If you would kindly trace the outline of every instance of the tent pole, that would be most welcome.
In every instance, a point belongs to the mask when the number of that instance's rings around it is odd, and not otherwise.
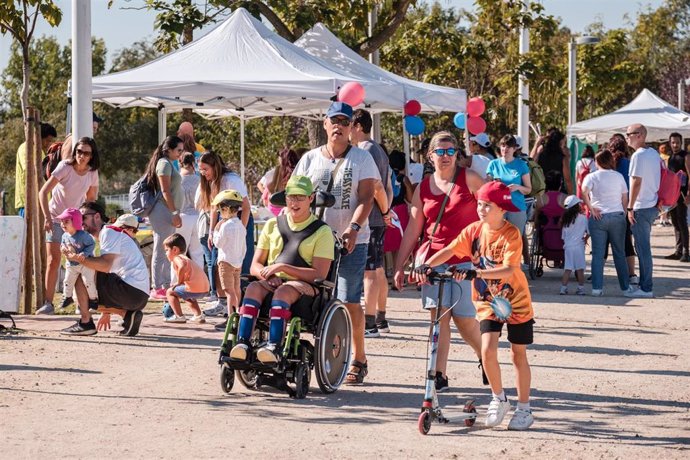
[[[72,41],[72,99],[73,103],[72,112],[72,129],[73,139],[78,139],[82,137],[93,137],[92,102],[92,88],[91,21],[91,2],[87,0],[72,0],[72,29],[71,33]]]
[[[684,111],[685,99],[685,82],[684,80],[680,80],[678,84],[678,108],[679,110]]]
[[[369,23],[368,32],[369,37],[372,37],[377,23],[378,15],[378,9],[376,3],[374,3],[369,11],[368,16]],[[375,114],[371,117],[373,118],[372,136],[375,142],[379,144],[381,143],[381,125],[380,127],[381,118],[381,114]],[[380,54],[378,49],[369,55],[369,62],[377,66],[380,64]]]
[[[161,104],[158,109],[158,143],[161,144],[165,140],[167,131],[167,109]]]
[[[245,119],[241,115],[240,120],[240,156],[241,164],[240,168],[241,173],[241,177],[244,182],[245,178]]]
[[[409,177],[410,154],[410,140],[409,135],[405,127],[404,118],[404,112],[401,118],[403,130],[403,146],[405,154],[405,175]]]
[[[529,145],[529,85],[525,75],[520,75],[518,85],[518,122],[517,133],[523,140],[523,145]],[[523,25],[520,29],[519,46],[519,51],[521,56],[529,53],[529,28]],[[525,14],[529,13],[529,0],[522,1],[522,13]]]

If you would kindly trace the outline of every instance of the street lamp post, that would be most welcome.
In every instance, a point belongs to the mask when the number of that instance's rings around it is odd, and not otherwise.
[[[572,37],[568,45],[569,66],[568,77],[569,98],[568,101],[568,126],[574,125],[577,121],[577,101],[576,86],[577,82],[576,67],[576,47],[579,45],[590,45],[598,43],[601,39],[591,36],[583,36],[578,38]]]

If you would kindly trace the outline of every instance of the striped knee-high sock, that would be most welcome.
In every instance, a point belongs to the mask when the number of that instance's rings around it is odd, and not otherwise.
[[[285,328],[285,321],[291,319],[290,304],[280,300],[272,300],[271,305],[270,316],[269,339],[269,343],[279,345],[282,341]]]
[[[259,314],[260,302],[254,299],[249,298],[245,298],[239,312],[240,316],[238,331],[238,339],[241,341],[248,342],[251,337],[255,322]]]

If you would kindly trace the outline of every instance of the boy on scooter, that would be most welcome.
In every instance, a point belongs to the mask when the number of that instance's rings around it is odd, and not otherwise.
[[[507,323],[508,340],[511,344],[511,354],[516,373],[518,400],[517,407],[508,425],[510,430],[527,430],[534,422],[529,403],[531,373],[526,351],[528,344],[533,343],[533,310],[527,280],[520,268],[522,253],[522,240],[518,229],[504,219],[505,213],[519,211],[511,201],[511,189],[501,182],[493,181],[482,186],[477,193],[479,221],[467,226],[452,243],[429,259],[428,263],[415,269],[416,274],[420,281],[425,281],[430,269],[443,263],[453,256],[464,257],[471,256],[475,262],[475,269],[456,271],[455,278],[459,280],[466,279],[473,281],[472,296],[476,306],[482,337],[482,357],[484,369],[491,386],[493,397],[487,411],[485,425],[491,427],[500,425],[511,406],[504,392],[497,355],[499,339],[504,323]]]

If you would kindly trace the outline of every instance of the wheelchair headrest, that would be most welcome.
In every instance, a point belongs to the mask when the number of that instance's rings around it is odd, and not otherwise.
[[[319,190],[314,192],[315,194],[315,199],[312,206],[319,207],[332,207],[335,203],[335,198],[332,194]],[[270,199],[270,203],[276,206],[286,206],[285,191],[280,191],[282,192],[277,192],[271,195]]]

